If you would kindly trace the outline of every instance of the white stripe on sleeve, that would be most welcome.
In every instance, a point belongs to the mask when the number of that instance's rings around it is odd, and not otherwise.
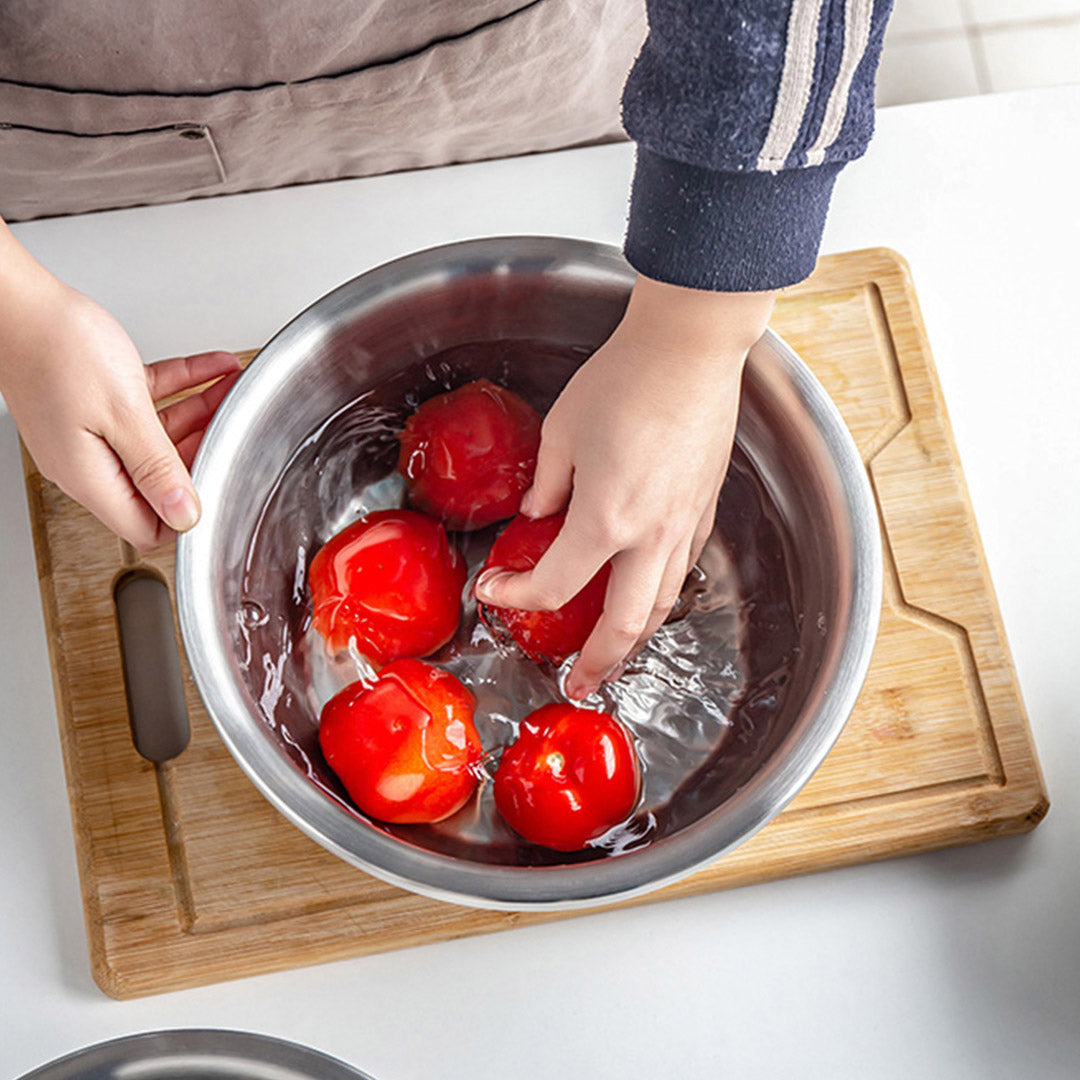
[[[856,71],[864,55],[869,38],[874,4],[874,0],[845,0],[845,15],[844,43],[840,66],[829,96],[821,127],[814,142],[807,152],[806,164],[812,166],[823,164],[826,151],[839,137],[844,122],[851,85]]]
[[[787,31],[783,69],[769,129],[757,161],[757,170],[776,172],[783,167],[802,126],[804,113],[810,98],[813,82],[820,9],[823,0],[793,0]]]

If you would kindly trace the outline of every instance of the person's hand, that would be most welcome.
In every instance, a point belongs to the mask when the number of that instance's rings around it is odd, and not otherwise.
[[[711,532],[719,490],[728,466],[736,422],[741,374],[747,350],[765,329],[774,293],[717,294],[681,288],[639,278],[624,318],[612,336],[574,375],[545,418],[534,483],[522,500],[522,512],[532,517],[547,516],[569,505],[563,530],[535,567],[529,572],[489,571],[478,580],[475,593],[484,604],[533,610],[553,610],[571,599],[608,559],[613,563],[602,615],[568,676],[565,692],[576,700],[589,695],[653,634],[674,607],[685,579]]]
[[[239,361],[229,352],[210,352],[144,366],[135,346],[118,322],[94,301],[63,284],[32,260],[0,222],[0,388],[22,437],[40,472],[92,512],[113,531],[143,551],[158,545],[174,531],[190,528],[199,518],[199,505],[188,471],[209,420],[239,373]],[[216,379],[210,388],[158,411],[154,402]]]

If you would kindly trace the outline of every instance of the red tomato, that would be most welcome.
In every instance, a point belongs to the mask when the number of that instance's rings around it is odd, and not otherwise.
[[[606,563],[575,597],[556,610],[535,612],[509,608],[481,607],[481,616],[487,624],[488,613],[495,614],[527,656],[536,661],[545,660],[560,663],[582,647],[602,613],[611,565]],[[534,520],[520,515],[510,522],[493,544],[484,567],[523,571],[532,569],[557,536],[565,520],[565,514],[561,513]]]
[[[410,510],[387,510],[371,512],[345,528],[317,551],[308,572],[314,606],[313,624],[334,652],[347,648],[350,636],[355,636],[359,650],[379,665],[403,657],[428,656],[452,638],[459,624],[461,593],[467,572],[462,557],[449,543],[442,525],[430,518]]]
[[[399,472],[408,480],[411,505],[440,519],[452,530],[478,529],[516,514],[524,493],[532,483],[540,437],[540,415],[515,394],[483,378],[425,401],[408,420],[400,437]]]
[[[318,737],[323,754],[357,806],[370,817],[391,824],[438,822],[456,812],[468,801],[477,783],[476,765],[484,752],[473,721],[475,698],[453,674],[416,659],[396,660],[383,668],[374,684],[353,683],[327,702],[321,713]]]
[[[628,732],[613,716],[567,704],[548,704],[534,711],[522,722],[518,739],[503,753],[494,781],[494,798],[499,811],[510,826],[530,842],[561,851],[577,851],[628,817],[637,801],[641,770]]]

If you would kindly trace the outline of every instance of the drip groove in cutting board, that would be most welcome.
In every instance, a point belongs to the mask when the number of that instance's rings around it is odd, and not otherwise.
[[[812,278],[781,296],[771,325],[803,356],[837,403],[867,465],[883,531],[885,574],[881,627],[870,670],[850,722],[821,768],[787,809],[749,841],[696,875],[632,903],[655,901],[1029,830],[1049,807],[907,266],[891,251],[876,249],[823,258]],[[326,852],[281,817],[248,781],[214,732],[181,656],[192,738],[180,756],[155,767],[135,751],[128,721],[112,590],[121,575],[142,568],[173,586],[173,546],[143,556],[115,538],[38,474],[27,458],[26,477],[94,977],[108,994],[127,997],[587,913],[529,914],[477,911],[421,898],[371,878]]]

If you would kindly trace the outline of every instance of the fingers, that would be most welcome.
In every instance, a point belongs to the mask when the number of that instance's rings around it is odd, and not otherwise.
[[[686,569],[687,574],[696,563],[711,535],[714,526],[719,496],[719,487],[710,499],[693,535],[689,550]]]
[[[591,580],[617,548],[614,544],[598,543],[595,533],[583,525],[572,504],[562,529],[532,570],[519,573],[494,569],[485,572],[477,580],[475,591],[480,602],[499,607],[509,607],[535,611],[555,610],[570,600]]]
[[[584,647],[567,680],[567,694],[578,701],[598,689],[601,683],[610,679],[626,659],[642,648],[665,621],[678,601],[688,574],[712,532],[716,509],[716,495],[708,503],[692,536],[672,550],[665,561],[657,552],[639,549],[625,552],[612,560],[612,574],[606,595],[604,613]]]
[[[119,459],[104,439],[85,432],[76,451],[82,467],[73,477],[61,484],[64,491],[94,514],[105,526],[140,550],[149,550],[163,541],[169,533],[157,515],[134,487]]]
[[[190,396],[159,411],[158,418],[172,442],[178,445],[193,433],[204,430],[219,406],[239,376],[239,371],[226,375],[200,394]]]
[[[542,436],[532,485],[522,498],[519,511],[531,518],[545,517],[558,512],[565,508],[570,497],[572,487],[573,471],[570,460],[553,447],[551,438],[546,439]]]
[[[199,516],[199,504],[185,464],[161,422],[148,395],[145,399],[130,402],[122,413],[118,412],[112,425],[102,433],[114,450],[134,486],[153,510],[168,526],[177,531],[185,531],[195,524]]]
[[[679,546],[674,550],[667,563],[653,610],[643,632],[631,652],[631,656],[645,646],[649,640],[665,622],[678,602],[687,578],[712,533],[719,491],[718,488],[708,503],[688,543]]]
[[[689,549],[688,545],[677,548],[670,557],[664,570],[654,604],[644,629],[630,651],[632,653],[643,647],[665,621],[678,601],[691,563],[688,555]]]
[[[146,366],[145,371],[151,399],[157,401],[230,373],[239,372],[240,366],[238,358],[232,353],[218,350],[185,357],[166,359]]]
[[[614,667],[627,657],[639,639],[654,609],[665,573],[667,563],[652,551],[637,549],[619,554],[612,561],[612,571],[606,594],[603,614],[584,646],[568,677],[566,689],[569,697],[579,700],[595,690]]]
[[[194,460],[206,432],[206,428],[204,427],[191,433],[176,444],[178,453],[189,474],[193,466]]]
[[[146,512],[157,515],[170,530],[185,531],[195,524],[200,514],[198,501],[188,473],[210,419],[239,376],[239,361],[231,353],[217,352],[163,361],[147,367],[148,398],[132,403],[106,435],[130,481],[131,492],[140,495]],[[214,378],[219,380],[207,389],[155,412],[151,398],[167,397]],[[140,539],[130,541],[143,548],[148,544],[148,529],[138,528]],[[149,544],[159,542],[163,531],[155,525],[154,535]]]

